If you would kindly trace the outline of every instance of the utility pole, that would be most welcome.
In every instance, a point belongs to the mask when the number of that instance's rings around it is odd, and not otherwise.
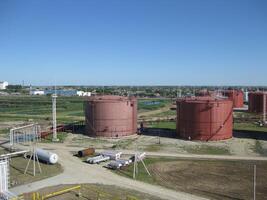
[[[264,92],[263,95],[263,123],[265,126],[266,122],[266,92]]]
[[[56,119],[57,121],[56,116],[56,100],[57,96],[56,93],[56,89],[55,87],[55,92],[52,96],[52,109],[53,125],[53,136],[52,141],[54,142],[58,142],[59,140],[57,137],[57,123]]]
[[[254,175],[253,182],[254,180],[253,188],[254,186],[253,190],[254,188],[253,195],[254,195],[253,200],[256,200],[256,165],[254,165]]]

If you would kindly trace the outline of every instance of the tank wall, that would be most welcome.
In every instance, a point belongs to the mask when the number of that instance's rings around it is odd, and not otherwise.
[[[232,101],[225,101],[214,103],[198,103],[182,101],[177,101],[177,134],[181,137],[186,139],[199,140],[218,140],[230,138],[232,137],[232,125],[233,121],[232,114]]]
[[[263,93],[252,93],[254,92],[248,94],[249,101],[248,102],[249,109],[249,112],[262,113],[263,111]],[[267,100],[266,102],[266,112],[267,110]]]
[[[137,129],[137,101],[134,99],[129,99],[127,100],[121,100],[115,101],[117,100],[89,101],[85,101],[85,106],[86,126],[87,134],[91,136],[112,137],[118,137],[130,135],[136,133]]]
[[[244,107],[244,95],[243,91],[239,90],[231,90],[227,91],[223,91],[222,93],[223,95],[228,97],[229,99],[233,101],[233,107],[236,108],[240,108]]]

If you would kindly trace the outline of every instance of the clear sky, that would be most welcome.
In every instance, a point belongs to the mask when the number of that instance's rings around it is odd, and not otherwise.
[[[120,0],[72,0],[34,0],[30,1],[14,0],[0,0],[0,80],[6,80],[12,83],[20,83],[24,80],[25,84],[42,85],[64,84],[69,85],[267,85],[267,0]]]

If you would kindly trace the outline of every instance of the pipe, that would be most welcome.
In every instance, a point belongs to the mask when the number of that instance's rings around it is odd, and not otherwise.
[[[4,158],[9,157],[16,155],[27,153],[30,151],[25,150],[23,151],[21,151],[9,153],[1,155],[0,154],[0,158]]]
[[[78,151],[78,156],[81,157],[92,155],[95,153],[95,149],[93,148],[89,148],[82,150]]]

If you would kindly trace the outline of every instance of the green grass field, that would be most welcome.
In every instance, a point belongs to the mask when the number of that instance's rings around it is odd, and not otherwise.
[[[57,132],[57,137],[59,141],[57,142],[59,143],[63,143],[68,135],[68,133],[64,132]],[[52,135],[48,135],[46,138],[42,139],[42,141],[40,142],[47,143],[51,143],[52,141],[52,139],[53,135],[51,134]]]
[[[254,131],[263,132],[267,132],[267,127],[260,127],[259,125],[255,124],[252,122],[245,122],[241,123],[234,123],[233,131]],[[160,121],[162,122],[157,122],[150,124],[150,127],[155,128],[161,128],[176,129],[176,122],[172,121],[171,122],[167,121]]]
[[[174,121],[168,122],[170,121],[163,121],[159,122],[155,122],[149,125],[151,128],[162,128],[171,129],[175,130],[176,128],[176,122]]]
[[[10,96],[6,97],[0,97],[0,121],[12,121],[16,120],[25,121],[32,120],[36,121],[43,120],[49,121],[52,117],[52,108],[51,97],[47,96]],[[79,97],[57,97],[57,115],[59,123],[70,122],[76,121],[83,120],[83,98]]]
[[[138,101],[138,110],[141,111],[147,111],[156,110],[166,106],[167,105],[171,103],[171,100],[169,99],[141,99],[139,100]]]
[[[252,122],[247,122],[245,123],[234,123],[234,130],[237,131],[252,131],[263,132],[267,132],[267,127],[261,127],[258,125]]]

